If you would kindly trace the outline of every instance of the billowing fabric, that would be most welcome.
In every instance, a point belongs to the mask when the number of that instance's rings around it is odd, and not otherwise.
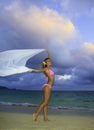
[[[44,49],[19,49],[15,50],[11,50],[0,52],[0,76],[6,76],[15,74],[20,73],[26,72],[30,69],[29,68],[25,66],[27,61],[34,56],[39,53],[44,51]]]

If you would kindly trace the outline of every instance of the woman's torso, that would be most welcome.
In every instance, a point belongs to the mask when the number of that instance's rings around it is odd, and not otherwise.
[[[54,71],[51,69],[46,68],[44,73],[48,81],[47,80],[47,84],[50,84],[52,86],[54,83]]]

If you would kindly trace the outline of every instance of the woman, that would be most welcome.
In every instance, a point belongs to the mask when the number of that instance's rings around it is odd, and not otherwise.
[[[36,121],[40,112],[43,110],[44,114],[44,121],[48,121],[47,114],[48,109],[48,105],[50,98],[51,94],[51,90],[54,83],[54,73],[51,69],[52,62],[50,54],[48,50],[46,50],[44,51],[48,53],[48,58],[44,59],[42,63],[42,68],[38,70],[34,69],[30,69],[29,72],[43,72],[47,79],[47,83],[43,85],[44,98],[42,103],[40,105],[37,110],[33,115],[33,120]]]

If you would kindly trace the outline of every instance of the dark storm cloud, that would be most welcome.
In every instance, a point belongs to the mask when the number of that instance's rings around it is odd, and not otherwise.
[[[0,85],[3,86],[7,86],[9,88],[23,89],[27,90],[34,89],[34,88],[40,90],[38,89],[43,89],[41,88],[42,86],[46,81],[46,79],[43,74],[39,73],[35,74],[36,73],[22,73],[24,74],[10,75],[12,76],[2,77],[4,78],[0,77]],[[11,81],[11,85],[10,83]]]
[[[81,66],[77,67],[75,70],[74,68],[73,74],[74,78],[75,76],[77,80],[78,78],[79,83],[83,84],[81,83],[86,84],[92,84],[94,81],[94,69],[89,68],[85,68],[85,66]]]

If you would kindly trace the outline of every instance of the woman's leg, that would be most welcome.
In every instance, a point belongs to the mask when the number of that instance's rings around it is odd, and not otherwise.
[[[44,115],[44,121],[45,121],[49,120],[47,118],[48,106],[48,104],[46,106],[45,105],[43,109]],[[48,94],[49,96],[48,102],[49,103],[51,93],[51,89],[46,96],[45,91],[44,94],[44,100],[47,96]],[[47,93],[47,92],[46,91],[46,93]]]
[[[43,108],[44,116],[44,121],[47,121],[48,120],[47,115],[48,109],[48,105],[47,105]]]
[[[45,113],[44,116],[46,119],[47,115],[47,110],[48,104],[50,97],[51,93],[51,89],[47,86],[45,86],[43,90],[44,92],[44,99],[40,106],[39,107],[36,112],[33,116],[34,117],[34,121],[36,121],[38,116],[42,109],[44,109],[44,113]],[[46,108],[44,108],[44,107],[45,107]]]

